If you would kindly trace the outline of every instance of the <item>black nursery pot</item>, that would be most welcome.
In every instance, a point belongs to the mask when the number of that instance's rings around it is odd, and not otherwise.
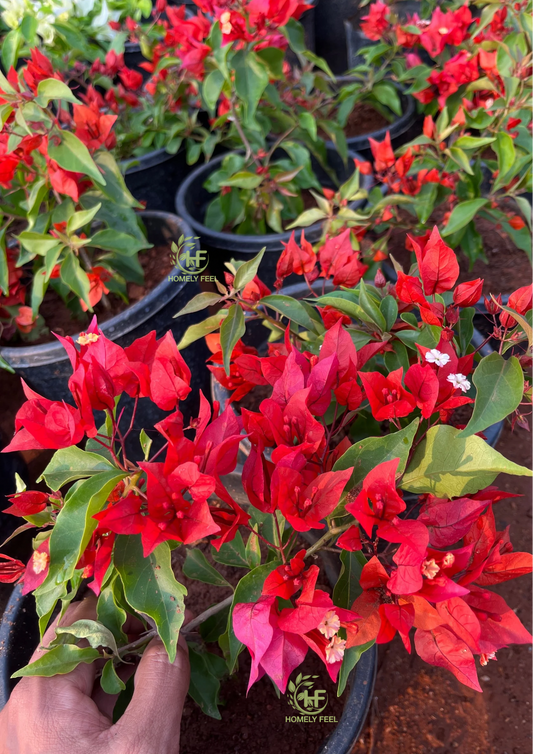
[[[367,160],[373,160],[369,139],[371,138],[379,142],[383,141],[389,131],[393,148],[395,149],[418,135],[419,130],[417,122],[418,118],[414,98],[404,93],[400,86],[396,85],[402,108],[402,115],[398,117],[391,123],[379,129],[356,136],[347,138],[348,149],[358,152]],[[337,77],[337,83],[341,85],[350,83],[353,79],[348,76]],[[333,147],[333,143],[328,141],[328,146]]]
[[[126,186],[134,197],[145,204],[147,210],[154,210],[166,213],[174,213],[174,197],[178,188],[193,168],[186,163],[186,149],[182,146],[176,154],[169,154],[165,148],[157,149],[139,157],[122,160],[120,166],[124,176]]]
[[[209,254],[209,273],[223,280],[224,263],[232,258],[246,260],[258,254],[261,249],[266,248],[266,253],[260,268],[261,279],[268,285],[272,285],[275,279],[276,264],[280,253],[291,236],[292,230],[279,234],[273,233],[261,235],[243,235],[212,230],[203,223],[208,204],[216,196],[204,189],[204,184],[210,174],[219,169],[224,154],[195,169],[182,183],[176,195],[176,211],[189,224],[200,239],[200,245]],[[346,165],[334,147],[327,148],[329,166],[335,171],[340,184],[346,181],[355,169],[354,158],[362,159],[361,155],[350,150]],[[322,186],[336,188],[328,175],[312,156],[312,166]],[[304,229],[306,239],[311,243],[316,243],[320,238],[322,230],[322,223],[318,222]],[[373,177],[361,175],[361,188],[368,190],[373,186]],[[355,209],[363,204],[364,200],[359,200],[350,204],[351,209]],[[298,237],[301,229],[295,229]]]
[[[153,330],[161,337],[170,329],[178,343],[189,325],[200,321],[202,312],[175,319],[173,317],[199,290],[198,284],[193,282],[176,282],[172,279],[182,273],[176,268],[141,300],[101,324],[101,329],[106,337],[124,347]],[[35,391],[49,399],[72,401],[67,382],[72,372],[70,362],[64,349],[58,341],[39,345],[3,348],[0,353],[11,366]],[[140,213],[150,242],[156,246],[168,245],[173,241],[177,242],[180,236],[191,237],[193,233],[190,227],[180,218],[168,213],[144,211]],[[199,389],[205,393],[209,386],[208,373],[205,364],[208,354],[207,347],[200,341],[181,352],[192,373],[190,397],[179,406],[188,417],[196,415]],[[140,399],[138,408],[136,424],[148,430],[166,415],[147,399]],[[132,400],[125,397],[126,415],[131,408]]]

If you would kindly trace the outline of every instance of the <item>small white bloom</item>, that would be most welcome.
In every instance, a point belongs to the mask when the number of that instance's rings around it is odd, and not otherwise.
[[[450,360],[450,356],[436,349],[431,349],[425,353],[425,358],[427,362],[435,364],[439,367],[444,367]]]
[[[324,617],[318,627],[318,629],[327,639],[331,639],[339,630],[341,626],[340,621],[337,615],[334,610],[329,610]]]
[[[451,382],[455,389],[459,389],[466,393],[470,389],[471,383],[467,380],[466,376],[460,373],[455,374],[451,374],[447,376],[447,381]]]
[[[325,651],[326,655],[326,662],[329,664],[333,664],[342,661],[343,659],[346,647],[346,641],[341,639],[337,636],[334,636],[331,640],[330,644],[327,646]]]

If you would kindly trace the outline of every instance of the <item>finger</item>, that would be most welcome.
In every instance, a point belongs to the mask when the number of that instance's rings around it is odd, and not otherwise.
[[[91,593],[81,601],[71,603],[62,617],[58,616],[44,634],[42,642],[33,654],[30,662],[33,662],[44,655],[47,650],[41,647],[47,647],[56,636],[55,630],[58,625],[63,626],[68,626],[82,619],[96,619],[96,597]],[[89,664],[81,663],[74,670],[63,676],[59,676],[68,683],[72,684],[87,696],[91,696],[95,675],[95,670],[94,663]]]
[[[187,647],[184,637],[180,637],[175,661],[170,663],[163,643],[158,639],[152,640],[145,652],[137,669],[135,677],[135,690],[131,701],[125,713],[117,725],[121,726],[125,733],[136,741],[146,741],[147,750],[158,751],[166,751],[165,744],[173,746],[179,742],[180,725],[183,707],[189,686],[190,670]],[[161,699],[172,699],[172,704],[162,704]]]

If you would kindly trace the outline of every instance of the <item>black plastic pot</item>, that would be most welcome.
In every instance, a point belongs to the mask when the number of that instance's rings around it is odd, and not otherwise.
[[[147,210],[154,210],[162,212],[174,212],[174,196],[180,185],[193,169],[186,161],[186,151],[183,146],[176,154],[170,154],[163,148],[152,151],[140,157],[122,160],[120,164],[128,189],[135,198],[145,204]]]
[[[397,87],[402,107],[402,115],[398,117],[391,123],[379,129],[356,136],[347,138],[348,149],[358,152],[366,159],[373,159],[369,139],[371,138],[377,141],[383,141],[389,131],[393,147],[395,149],[418,135],[416,104],[414,98],[404,93],[399,85]],[[348,84],[353,80],[350,76],[337,77],[337,83],[341,85]],[[334,147],[333,142],[328,142],[328,146]]]
[[[291,236],[292,230],[279,234],[273,233],[256,236],[214,231],[207,227],[203,222],[208,204],[216,196],[204,189],[204,184],[210,174],[219,168],[224,154],[195,169],[182,183],[176,195],[176,211],[193,229],[196,235],[200,237],[200,246],[209,253],[209,272],[223,280],[224,263],[232,258],[239,259],[247,259],[256,255],[264,246],[267,250],[260,269],[261,278],[268,285],[273,285],[276,265],[280,253]],[[328,159],[330,167],[334,170],[340,183],[345,182],[355,169],[354,158],[362,159],[360,155],[354,152],[349,152],[347,164],[345,165],[335,148],[328,148]],[[334,187],[330,177],[312,156],[312,166],[322,186]],[[311,243],[315,243],[320,239],[323,224],[319,222],[305,228],[305,238]],[[369,190],[373,184],[373,177],[361,175],[361,187]],[[359,200],[349,205],[353,209],[360,207],[364,200]]]
[[[174,282],[171,278],[182,273],[176,268],[141,300],[117,315],[102,323],[101,328],[106,337],[125,347],[154,329],[160,338],[170,329],[178,342],[189,325],[202,319],[201,312],[173,320],[173,316],[199,291],[199,284],[191,282]],[[3,348],[1,354],[17,373],[37,392],[50,399],[72,401],[67,383],[72,371],[66,352],[58,341],[40,345]],[[194,236],[192,230],[183,220],[169,213],[144,211],[140,213],[145,225],[148,239],[156,246],[167,245],[172,241],[177,241],[182,234],[186,237]],[[209,384],[208,373],[205,364],[208,353],[203,341],[199,341],[182,352],[192,372],[191,396],[179,406],[188,416],[195,415],[200,388],[205,394]],[[139,426],[149,429],[166,414],[147,399],[140,399],[137,415]]]

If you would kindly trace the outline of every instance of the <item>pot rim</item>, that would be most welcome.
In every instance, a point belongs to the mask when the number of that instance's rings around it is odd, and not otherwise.
[[[380,140],[386,137],[387,132],[390,132],[391,139],[395,139],[404,134],[410,127],[416,115],[416,102],[414,98],[406,93],[404,88],[396,82],[390,81],[399,92],[402,105],[402,115],[397,117],[393,122],[386,126],[367,133],[352,137],[347,137],[346,141],[349,149],[369,149],[369,139]],[[337,76],[336,81],[341,83],[356,80],[347,74],[346,76]],[[333,145],[333,142],[328,140],[327,145]]]
[[[101,331],[112,340],[125,336],[132,330],[165,307],[186,285],[188,281],[176,282],[167,280],[169,276],[180,276],[184,274],[175,266],[172,271],[167,274],[164,279],[143,298],[104,322],[100,326]],[[6,347],[0,348],[0,354],[13,368],[35,367],[67,360],[68,355],[59,341],[52,341],[44,344]],[[193,233],[191,228],[183,219],[172,213],[153,210],[143,210],[138,213],[141,218],[152,218],[162,221],[166,220],[176,225],[178,238],[182,233],[185,237],[192,237]],[[79,333],[70,336],[76,341]],[[198,249],[198,241],[194,242]]]
[[[254,254],[257,247],[267,246],[267,251],[274,251],[281,250],[283,244],[288,242],[293,232],[301,229],[297,229],[280,233],[270,233],[259,235],[247,235],[215,231],[211,229],[192,215],[187,208],[185,199],[190,190],[193,183],[202,180],[215,170],[228,154],[242,154],[244,150],[231,150],[199,166],[188,175],[178,189],[175,199],[176,212],[202,237],[202,241],[213,243],[218,248],[224,249],[230,238],[232,242],[231,251]],[[361,175],[361,187],[369,192],[374,184],[374,175]],[[323,223],[318,222],[302,229],[309,237],[319,234]],[[365,160],[362,156],[353,150],[348,150],[348,159]],[[350,208],[355,209],[363,204],[363,199],[350,203]],[[327,149],[338,153],[334,145],[326,143]]]

